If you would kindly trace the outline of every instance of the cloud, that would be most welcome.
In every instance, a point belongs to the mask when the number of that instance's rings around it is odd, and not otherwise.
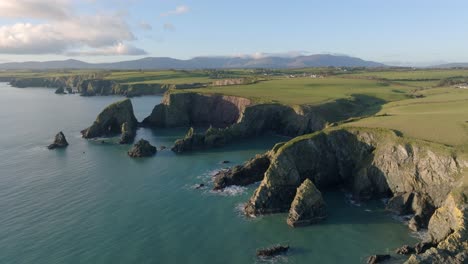
[[[181,6],[177,6],[176,9],[166,12],[161,14],[161,16],[165,17],[173,15],[179,15],[187,13],[191,10],[190,9],[188,6],[184,5],[179,5]]]
[[[167,31],[174,31],[176,30],[175,26],[171,23],[167,23],[163,24],[163,29]]]
[[[113,50],[115,54],[135,55],[139,55],[147,53],[142,50],[123,43],[135,40],[136,38],[122,15],[116,14],[110,14],[80,15],[73,13],[59,12],[63,6],[68,6],[68,2],[64,0],[55,0],[47,1],[52,11],[48,12],[44,11],[43,4],[35,0],[30,0],[6,1],[0,0],[0,8],[5,7],[11,11],[10,17],[17,17],[28,16],[31,18],[44,18],[46,21],[35,24],[31,23],[17,23],[10,25],[0,26],[0,54],[66,54],[73,50],[81,49],[85,50],[94,49],[96,54],[106,53],[111,54]],[[15,14],[16,11],[26,12],[19,14]],[[62,4],[55,8],[55,4]],[[5,11],[1,9],[0,14]],[[39,6],[36,10],[32,10]]]
[[[96,49],[87,51],[71,51],[66,53],[66,55],[71,56],[102,56],[125,55],[145,55],[148,53],[142,49],[134,47],[134,46],[122,43],[118,43],[118,44],[112,47],[108,47],[100,49]]]
[[[144,21],[143,21],[141,22],[140,22],[139,26],[141,29],[149,31],[152,30],[152,26],[148,23]]]
[[[50,20],[62,20],[67,19],[70,15],[68,10],[72,10],[68,0],[50,0],[46,1],[42,0],[0,0],[0,17],[5,18],[49,19]]]

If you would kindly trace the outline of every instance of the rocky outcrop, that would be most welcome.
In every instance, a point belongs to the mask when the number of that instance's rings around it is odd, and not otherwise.
[[[113,136],[117,134],[121,134],[120,144],[127,144],[132,142],[136,134],[138,122],[134,115],[132,103],[129,99],[126,99],[112,104],[105,108],[98,116],[96,120],[90,127],[80,132],[84,138],[92,138],[109,136]]]
[[[391,257],[392,256],[385,254],[387,255],[373,255],[369,257],[367,263],[370,264],[375,264],[384,262],[390,259]]]
[[[195,93],[169,93],[164,96],[162,103],[156,106],[149,117],[145,118],[141,124],[152,127],[188,127],[193,126],[195,127],[212,126],[216,128],[224,128],[234,123],[238,120],[245,108],[251,104],[250,100],[238,97],[217,95],[208,96]]]
[[[443,263],[456,264],[468,262],[468,224],[467,199],[468,187],[465,180],[465,184],[452,191],[441,207],[436,210],[430,220],[428,229],[429,233],[428,241],[432,246],[421,254],[416,255],[412,255],[406,263],[408,264]]]
[[[316,106],[288,106],[274,103],[266,104],[252,104],[250,100],[242,98],[230,96],[200,94],[189,92],[167,93],[162,103],[154,108],[152,114],[143,121],[144,126],[157,127],[204,127],[211,126],[208,130],[202,133],[191,133],[193,139],[186,137],[176,143],[178,152],[182,152],[222,146],[238,139],[253,137],[269,132],[287,136],[295,136],[310,133],[324,128],[333,122],[344,120],[352,116],[358,115],[365,109],[381,104],[380,100],[360,95],[353,95],[353,99],[344,99]]]
[[[256,255],[259,257],[273,257],[282,254],[286,253],[289,249],[289,246],[287,245],[277,245],[268,248],[262,249],[258,249]]]
[[[390,130],[359,128],[348,128],[346,129],[331,129],[318,133],[296,138],[282,146],[277,152],[260,186],[255,193],[246,208],[247,212],[254,214],[274,213],[287,211],[295,193],[295,189],[307,178],[311,179],[319,189],[344,184],[351,190],[356,199],[366,199],[396,194],[413,192],[428,196],[432,205],[440,207],[448,193],[454,187],[456,175],[461,171],[460,163],[450,150],[446,150],[443,146],[435,145],[434,149],[441,150],[437,154],[423,142],[406,142]]]
[[[132,148],[128,151],[128,155],[135,158],[140,157],[149,157],[155,155],[157,151],[156,147],[152,146],[147,140],[141,139],[136,143],[134,144]]]
[[[56,89],[55,94],[66,94],[65,91],[66,90],[62,87],[60,87]]]
[[[68,146],[69,145],[67,141],[65,136],[61,130],[55,137],[54,142],[48,146],[48,149],[64,148]]]
[[[257,82],[255,79],[251,78],[235,78],[233,79],[225,79],[213,81],[211,84],[211,86],[221,86],[240,85],[253,84]]]
[[[296,194],[296,188],[308,178],[320,189],[331,188],[338,186],[344,186],[352,192],[355,199],[366,199],[393,196],[387,208],[398,213],[413,213],[418,217],[418,227],[428,226],[430,239],[421,244],[426,250],[415,248],[418,254],[411,257],[408,263],[464,263],[455,261],[465,260],[467,251],[466,216],[467,186],[462,184],[467,181],[466,176],[462,179],[460,175],[468,165],[466,158],[459,156],[455,150],[445,146],[421,141],[401,138],[392,131],[383,129],[357,128],[334,128],[296,138],[282,145],[275,153],[261,183],[245,207],[245,213],[252,215],[285,212],[289,210]],[[452,197],[454,192],[463,194],[459,200]]]
[[[13,87],[23,88],[30,87],[40,87],[63,88],[71,91],[75,90],[83,96],[108,95],[122,95],[130,97],[136,96],[147,95],[162,94],[171,89],[175,89],[179,86],[183,88],[187,87],[194,88],[201,87],[198,85],[180,85],[151,83],[123,84],[111,80],[107,80],[99,74],[91,74],[87,75],[74,75],[54,77],[13,78],[9,78],[8,80]]]
[[[242,166],[236,166],[232,168],[226,170],[222,170],[215,175],[214,184],[214,190],[221,190],[229,186],[235,185],[240,186],[245,186],[262,180],[264,174],[268,168],[270,164],[270,159],[268,153],[261,155],[257,155],[252,159],[248,161]]]
[[[326,206],[321,193],[309,179],[306,179],[298,188],[294,199],[291,206],[287,220],[288,225],[295,227],[313,224],[318,222],[322,220],[326,217]]]
[[[422,228],[426,228],[429,221],[430,216],[433,214],[435,209],[432,205],[430,197],[426,195],[422,195],[418,193],[411,192],[411,193],[396,194],[395,196],[390,199],[386,207],[386,209],[390,211],[399,215],[403,215],[414,214],[414,216],[410,219],[409,224],[410,229],[414,231],[418,231]]]

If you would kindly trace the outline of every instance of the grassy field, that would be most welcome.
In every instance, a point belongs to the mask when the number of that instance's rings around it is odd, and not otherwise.
[[[255,84],[203,88],[199,89],[187,90],[201,93],[216,94],[216,93],[250,98],[257,102],[276,102],[291,105],[314,104],[319,104],[332,101],[343,98],[348,98],[355,94],[365,95],[375,97],[387,101],[392,101],[405,99],[414,88],[402,85],[385,84],[375,80],[353,79],[349,79],[331,77],[322,79],[304,78],[295,78],[289,79],[285,78],[260,82]]]
[[[402,70],[396,70],[373,71],[367,71],[355,73],[346,74],[342,74],[348,78],[356,77],[359,78],[379,78],[391,80],[439,80],[451,77],[468,77],[468,69],[448,69],[444,70],[438,69],[422,69],[412,70],[408,69]]]
[[[468,151],[468,90],[464,89],[450,88],[438,88],[424,91],[425,98],[409,99],[393,102],[384,105],[380,112],[375,116],[367,118],[354,122],[345,125],[349,126],[380,127],[398,130],[406,136],[445,144],[462,148]]]

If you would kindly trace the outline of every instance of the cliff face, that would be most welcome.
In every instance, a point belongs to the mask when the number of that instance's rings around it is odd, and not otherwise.
[[[129,99],[125,99],[125,100],[111,104],[102,111],[97,117],[93,124],[88,128],[80,132],[84,138],[93,138],[105,136],[112,136],[117,134],[121,134],[120,144],[127,144],[132,142],[136,134],[138,122],[134,115],[132,104]]]
[[[457,187],[466,192],[466,186],[460,187],[464,179],[460,175],[468,165],[466,161],[460,158],[449,147],[418,141],[412,141],[398,137],[394,132],[387,130],[360,128],[347,128],[345,129],[331,129],[321,132],[296,138],[280,147],[275,153],[260,185],[244,208],[246,213],[252,215],[287,212],[290,208],[298,188],[304,180],[309,179],[321,190],[338,186],[344,186],[351,190],[356,199],[364,199],[394,196],[393,207],[404,206],[408,213],[413,213],[417,225],[423,227],[428,226],[430,237],[429,242],[438,246],[410,259],[411,263],[442,263],[453,263],[448,261],[453,258],[468,260],[466,253],[462,256],[460,252],[467,252],[466,213],[466,195],[461,199],[453,199],[452,194]]]
[[[194,93],[170,93],[165,95],[163,102],[154,108],[150,116],[144,119],[143,125],[155,127],[172,127],[195,126],[210,126],[223,128],[237,122],[245,108],[251,104],[250,100],[243,98],[219,95],[207,96]]]
[[[33,87],[43,87],[62,88],[75,90],[83,96],[108,95],[122,95],[131,97],[134,96],[162,94],[170,89],[177,88],[179,85],[161,84],[122,84],[109,80],[105,80],[92,75],[77,75],[75,76],[51,77],[23,78],[9,78],[8,80],[12,86],[20,88]],[[187,84],[183,85],[180,85],[183,88],[193,88],[200,87],[201,84]]]
[[[260,186],[255,193],[246,208],[248,213],[257,214],[283,212],[288,210],[296,189],[305,178],[311,179],[319,189],[331,187],[344,183],[353,193],[356,198],[365,199],[393,194],[409,193],[414,192],[428,195],[433,206],[440,207],[455,183],[455,177],[461,170],[461,164],[448,150],[437,154],[425,145],[403,141],[392,132],[387,130],[364,129],[353,129],[332,130],[298,138],[287,143],[278,150],[270,165]]]
[[[261,135],[267,131],[286,136],[296,136],[314,132],[323,129],[330,123],[344,120],[353,116],[359,116],[370,109],[376,109],[383,103],[381,100],[363,95],[355,95],[347,99],[342,99],[316,106],[290,106],[278,104],[252,104],[250,100],[238,97],[217,95],[200,94],[189,92],[185,93],[167,93],[162,103],[154,108],[152,114],[143,121],[144,126],[157,127],[208,126],[212,126],[205,133],[193,133],[189,136],[177,141],[174,149],[178,152],[182,152],[220,146],[237,139]]]
[[[283,135],[294,136],[312,132],[324,128],[327,124],[320,115],[304,107],[293,107],[277,104],[252,104],[250,100],[240,97],[216,95],[205,95],[194,93],[170,93],[165,95],[163,102],[155,107],[150,115],[141,123],[146,126],[155,127],[212,126],[205,133],[191,133],[184,138],[176,142],[175,149],[180,152],[219,146],[236,139],[260,135],[268,130]]]

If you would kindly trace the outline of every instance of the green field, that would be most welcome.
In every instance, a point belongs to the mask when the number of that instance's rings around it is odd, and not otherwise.
[[[257,102],[276,102],[291,105],[314,105],[332,101],[343,98],[349,98],[354,94],[365,95],[388,101],[392,101],[405,99],[414,88],[402,85],[386,84],[374,80],[352,79],[348,79],[333,77],[320,79],[306,78],[281,79],[265,81],[250,85],[242,85],[215,87],[211,87],[189,90],[195,92],[213,94],[221,94],[244,97],[250,98]]]
[[[426,96],[425,98],[409,99],[385,104],[379,113],[375,116],[363,119],[346,125],[372,127],[380,127],[394,129],[401,132],[406,136],[461,147],[468,151],[468,90],[464,89],[448,88],[440,88],[428,90],[423,92]]]

